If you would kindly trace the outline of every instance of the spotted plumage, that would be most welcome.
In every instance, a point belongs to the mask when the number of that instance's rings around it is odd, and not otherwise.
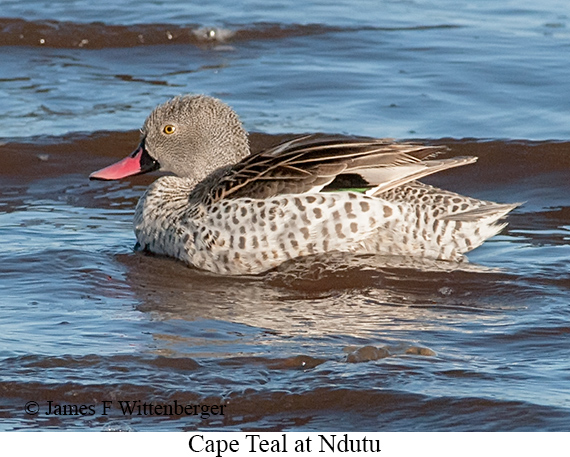
[[[516,206],[493,203],[466,197],[420,183],[417,179],[439,171],[475,162],[474,157],[435,158],[442,148],[384,140],[305,136],[294,139],[256,154],[250,154],[246,133],[234,112],[219,100],[203,96],[186,96],[176,98],[156,108],[145,123],[140,147],[128,159],[91,175],[96,179],[112,179],[157,168],[173,172],[179,176],[162,176],[149,187],[137,205],[134,226],[138,242],[143,249],[177,258],[197,268],[228,275],[261,273],[293,258],[332,252],[410,256],[456,261],[462,260],[464,254],[500,231],[505,225],[498,221]]]

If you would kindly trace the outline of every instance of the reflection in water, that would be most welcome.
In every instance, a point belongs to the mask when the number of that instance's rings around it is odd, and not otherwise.
[[[457,324],[458,320],[481,321],[497,319],[500,310],[512,308],[499,294],[493,300],[493,289],[498,294],[515,292],[515,277],[483,267],[467,264],[459,266],[444,262],[427,265],[433,271],[424,271],[387,263],[386,258],[372,256],[348,259],[329,259],[328,264],[321,259],[303,259],[286,265],[266,275],[239,278],[221,277],[191,269],[172,259],[138,253],[117,256],[117,260],[125,266],[126,280],[138,303],[137,309],[150,314],[153,319],[164,321],[178,319],[203,322],[204,327],[212,326],[222,330],[226,321],[256,329],[270,339],[305,339],[315,342],[309,352],[316,355],[323,349],[318,346],[333,344],[338,352],[344,344],[373,341],[379,344],[399,344],[412,343],[401,338],[407,334],[414,334],[419,329],[440,328],[444,323],[446,313]],[[180,343],[182,338],[190,354],[192,346],[202,346],[204,335],[185,338],[178,333],[173,338],[161,335],[154,338]],[[482,280],[486,288],[481,290]],[[212,338],[216,331],[210,330]]]

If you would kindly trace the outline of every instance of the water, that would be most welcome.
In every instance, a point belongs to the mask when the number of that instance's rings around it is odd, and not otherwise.
[[[299,2],[190,4],[186,2],[0,2],[0,138],[0,238],[3,242],[0,252],[0,429],[139,430],[567,430],[570,426],[570,363],[568,359],[570,266],[569,115],[568,5],[561,1],[532,2],[362,1],[355,2]],[[456,270],[437,264],[431,272],[401,265],[379,267],[375,259],[339,259],[340,264],[287,265],[277,272],[251,278],[223,278],[192,270],[173,260],[133,252],[132,214],[138,197],[155,176],[144,176],[117,183],[88,182],[87,174],[127,154],[137,145],[138,129],[151,108],[171,96],[187,92],[210,94],[224,99],[235,108],[250,131],[254,149],[303,132],[326,132],[414,139],[449,146],[451,155],[478,155],[478,163],[431,177],[427,182],[471,196],[503,202],[525,201],[509,218],[509,228],[469,255],[471,266]],[[123,401],[225,405],[223,417],[124,415],[116,402]],[[47,415],[48,404],[93,406],[94,414]],[[38,415],[25,414],[24,404],[35,400],[41,409]],[[104,401],[115,402],[107,415],[103,414]]]

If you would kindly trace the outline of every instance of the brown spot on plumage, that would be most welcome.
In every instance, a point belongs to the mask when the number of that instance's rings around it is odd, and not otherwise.
[[[305,240],[308,240],[310,236],[310,232],[308,228],[306,227],[302,227],[300,230],[301,234],[302,233]]]
[[[270,208],[269,206],[268,212],[269,216],[268,217],[269,221],[270,221],[274,220],[277,214],[277,206],[271,206]]]
[[[393,212],[392,208],[388,207],[390,206],[385,205],[383,208],[384,217],[387,217],[385,218],[392,216]]]
[[[360,204],[361,210],[364,212],[366,212],[370,210],[370,206],[368,202],[366,201],[361,201]]]
[[[316,201],[316,197],[314,196],[307,196],[306,199],[307,203],[310,203],[311,204],[315,202]]]
[[[316,207],[312,209],[316,218],[319,219],[322,217],[322,210],[320,208]]]
[[[352,222],[350,225],[351,232],[353,233],[357,233],[358,231],[358,224],[356,222]]]
[[[343,225],[342,223],[338,223],[336,224],[335,225],[335,230],[338,237],[339,238],[345,238],[345,236],[342,230],[343,229]]]

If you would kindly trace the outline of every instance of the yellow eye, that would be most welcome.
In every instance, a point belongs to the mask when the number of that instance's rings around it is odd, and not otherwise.
[[[174,133],[176,129],[177,128],[173,125],[172,125],[169,124],[164,126],[163,131],[165,134],[169,135]]]

